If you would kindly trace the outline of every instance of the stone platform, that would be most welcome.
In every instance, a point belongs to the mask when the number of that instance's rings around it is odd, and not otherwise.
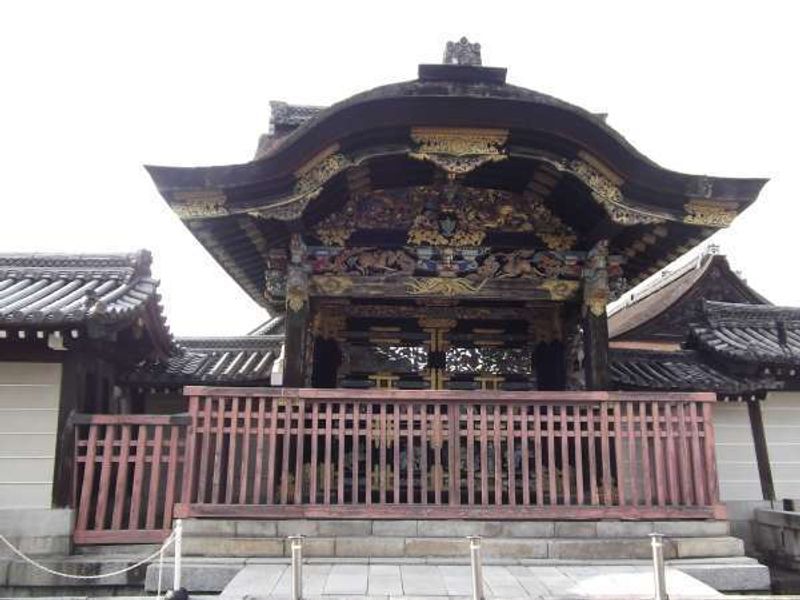
[[[560,559],[571,560],[620,559],[648,559],[651,555],[649,533],[658,532],[666,535],[664,554],[667,559],[690,558],[724,558],[745,556],[742,540],[730,536],[728,523],[724,521],[500,521],[448,520],[232,520],[188,519],[184,521],[183,551],[186,556],[241,557],[288,557],[290,553],[286,535],[305,535],[304,556],[326,558],[456,558],[468,556],[465,535],[483,535],[483,555],[488,559]]]

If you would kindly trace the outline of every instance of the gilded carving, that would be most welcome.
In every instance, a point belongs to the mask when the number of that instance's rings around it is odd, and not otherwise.
[[[659,223],[666,221],[663,217],[651,214],[626,206],[624,197],[620,189],[608,178],[586,162],[582,160],[574,160],[565,165],[561,165],[562,169],[571,173],[583,182],[591,191],[593,198],[603,207],[614,222],[624,225],[633,225]]]
[[[290,267],[287,278],[286,287],[286,304],[289,309],[295,312],[300,311],[308,303],[309,293],[309,285],[308,276],[301,268],[295,267]]]
[[[336,175],[353,165],[352,161],[340,152],[329,155],[312,166],[296,173],[297,180],[291,197],[272,205],[247,211],[252,216],[267,219],[274,219],[284,221],[294,220],[299,218],[312,199],[317,197],[325,184]]]
[[[580,287],[580,282],[576,281],[550,279],[543,282],[540,287],[550,293],[550,299],[556,301],[562,301],[570,299],[576,294]]]
[[[736,203],[728,202],[720,202],[707,200],[693,199],[684,205],[685,213],[684,222],[689,224],[700,225],[718,228],[724,228],[729,226],[737,215],[736,209],[739,207]]]
[[[201,190],[183,191],[174,192],[173,199],[170,203],[172,209],[182,220],[190,219],[216,217],[224,216],[229,214],[225,206],[226,200],[226,196],[221,190],[213,189],[199,189]]]
[[[430,161],[446,171],[451,178],[470,172],[485,163],[503,160],[507,158],[504,147],[508,137],[508,130],[496,129],[459,129],[418,127],[411,130],[411,138],[417,145],[415,151],[410,153],[411,158]]]
[[[610,294],[608,265],[609,267],[608,244],[607,240],[602,240],[589,251],[584,268],[584,304],[594,316],[601,316],[605,314]]]
[[[353,283],[352,279],[347,276],[326,275],[322,276],[313,276],[312,281],[317,292],[323,295],[332,296],[343,295],[352,287]]]
[[[407,230],[407,243],[418,246],[477,246],[482,244],[488,231],[498,231],[520,233],[533,232],[552,250],[567,250],[575,246],[576,234],[545,206],[543,200],[534,194],[526,193],[521,195],[499,190],[487,190],[450,184],[389,190],[380,190],[355,196],[337,213],[330,216],[317,226],[314,233],[326,245],[345,245],[355,230]]]
[[[468,280],[463,278],[456,279],[435,277],[429,278],[412,278],[408,283],[408,293],[412,295],[440,295],[447,296],[466,295],[479,292],[486,282],[486,279],[477,285]]]

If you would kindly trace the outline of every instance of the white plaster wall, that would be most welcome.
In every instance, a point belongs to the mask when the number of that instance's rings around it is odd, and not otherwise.
[[[61,364],[47,363],[1,362],[0,367],[0,508],[50,508],[52,491],[61,377]]]
[[[761,501],[762,497],[759,474],[747,406],[742,402],[717,402],[714,406],[714,421],[716,441],[716,449],[721,501]]]
[[[785,498],[800,499],[800,392],[770,392],[762,405],[762,415],[776,496],[778,500]]]

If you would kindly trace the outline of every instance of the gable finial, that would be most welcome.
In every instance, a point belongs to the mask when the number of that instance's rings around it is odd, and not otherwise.
[[[479,43],[470,43],[466,37],[462,37],[459,41],[455,42],[451,41],[447,41],[443,60],[443,64],[451,64],[477,66],[482,66],[481,53],[481,47]]]

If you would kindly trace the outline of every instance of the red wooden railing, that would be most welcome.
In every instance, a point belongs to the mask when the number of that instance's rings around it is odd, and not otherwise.
[[[73,420],[76,434],[75,446],[76,452],[74,485],[77,498],[77,515],[74,532],[75,543],[134,543],[161,542],[171,531],[174,506],[178,499],[185,461],[185,440],[191,419],[187,416],[124,415],[76,415]]]
[[[725,516],[718,498],[712,410],[714,394],[595,392],[495,392],[218,388],[188,387],[190,424],[178,417],[90,416],[77,443],[79,505],[75,541],[145,541],[164,535],[174,515],[240,518],[490,518],[494,519],[709,518]]]

